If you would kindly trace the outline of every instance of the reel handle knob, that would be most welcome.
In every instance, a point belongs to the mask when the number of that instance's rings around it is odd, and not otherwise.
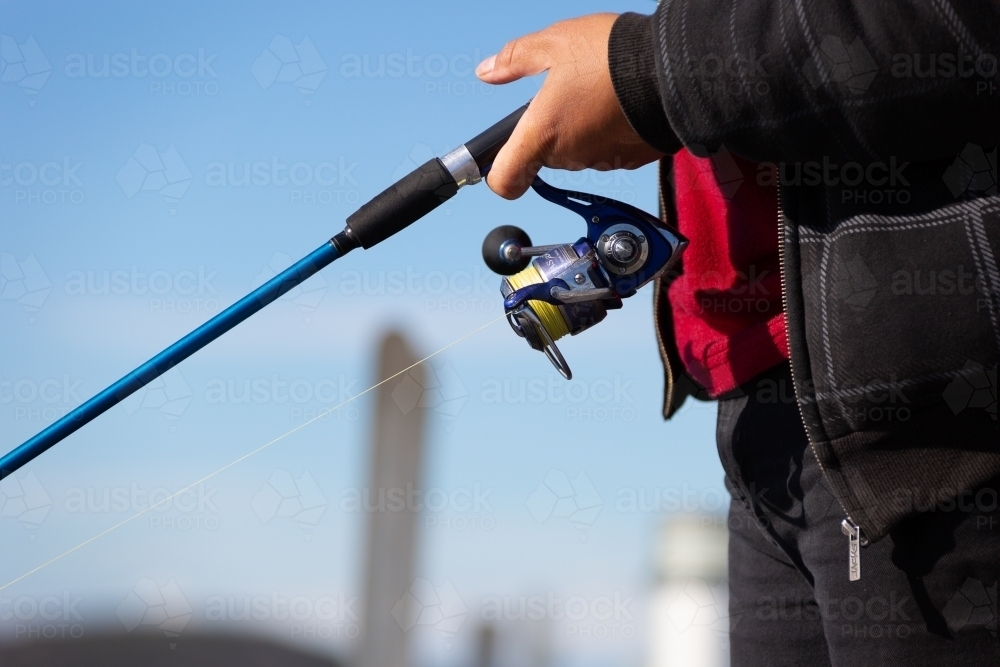
[[[522,255],[521,249],[531,247],[531,240],[525,231],[515,226],[505,225],[493,229],[486,237],[483,243],[482,250],[483,259],[489,269],[498,274],[508,276],[518,273],[526,268],[531,261],[531,257]]]

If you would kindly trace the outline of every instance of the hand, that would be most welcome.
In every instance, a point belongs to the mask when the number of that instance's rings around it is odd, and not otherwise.
[[[571,170],[591,168],[603,171],[622,168],[633,169],[658,159],[664,155],[645,143],[630,126],[616,98],[610,75],[608,57],[608,39],[617,15],[604,13],[559,22],[541,31],[508,42],[499,53],[484,60],[475,71],[485,83],[502,84],[548,71],[540,91],[534,98],[508,141],[496,158],[487,179],[490,188],[502,197],[515,199],[524,193],[542,166]]]

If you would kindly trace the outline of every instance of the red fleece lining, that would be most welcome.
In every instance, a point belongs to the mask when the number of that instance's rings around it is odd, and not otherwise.
[[[761,176],[769,176],[760,166],[732,155],[723,149],[709,158],[698,158],[684,149],[673,158],[679,230],[692,241],[684,257],[684,274],[671,285],[669,293],[678,350],[689,374],[715,398],[789,358],[781,296],[778,248],[777,195],[775,187],[760,185]]]

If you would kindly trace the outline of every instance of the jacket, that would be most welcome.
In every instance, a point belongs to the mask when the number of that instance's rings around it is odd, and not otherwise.
[[[661,0],[654,15],[622,14],[613,27],[608,47],[612,82],[625,115],[640,137],[669,156],[683,145],[696,154],[722,160],[729,151],[760,164],[758,173],[738,175],[778,184],[782,283],[794,393],[809,441],[848,526],[861,528],[862,544],[883,538],[901,519],[921,510],[963,508],[962,502],[997,503],[975,490],[1000,475],[1000,455],[996,427],[996,370],[1000,347],[1000,197],[997,193],[997,145],[1000,141],[1000,81],[996,56],[1000,42],[1000,5],[980,0],[880,3],[857,0],[771,2],[738,0]],[[658,283],[654,296],[658,337],[665,368],[664,418],[669,418],[698,387],[684,375],[676,353],[666,292],[671,276]],[[673,212],[669,157],[661,165],[661,212],[669,220]]]

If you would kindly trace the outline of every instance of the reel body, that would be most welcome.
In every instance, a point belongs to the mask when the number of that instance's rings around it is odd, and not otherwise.
[[[608,311],[622,307],[622,299],[632,296],[643,286],[658,277],[676,263],[689,241],[655,217],[625,203],[589,194],[555,188],[537,177],[531,186],[541,197],[580,214],[587,223],[587,235],[573,243],[532,247],[526,233],[515,227],[505,226],[493,230],[484,243],[482,255],[491,269],[506,276],[501,285],[505,311],[511,327],[535,349],[543,352],[564,377],[571,380],[572,372],[555,342],[564,335],[575,335],[603,321]]]

